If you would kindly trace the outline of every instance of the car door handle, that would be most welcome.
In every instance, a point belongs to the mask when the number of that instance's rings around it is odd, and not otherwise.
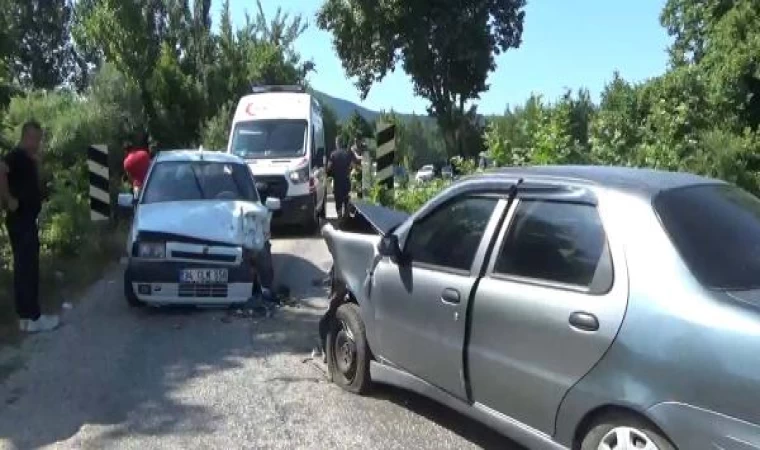
[[[456,304],[460,302],[460,295],[458,291],[451,288],[447,288],[443,290],[441,296],[441,300],[446,303]]]
[[[569,322],[571,326],[580,330],[585,331],[593,332],[599,330],[599,322],[596,316],[593,314],[585,312],[575,312],[570,315]]]

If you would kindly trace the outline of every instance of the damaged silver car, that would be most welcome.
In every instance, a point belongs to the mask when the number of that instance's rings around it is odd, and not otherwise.
[[[124,293],[129,306],[181,304],[210,305],[244,303],[263,289],[271,289],[273,275],[270,239],[271,212],[280,208],[279,199],[271,197],[262,205],[251,169],[237,156],[216,152],[178,150],[159,153],[151,165],[144,188],[136,200],[131,194],[119,194],[119,206],[125,208],[134,208],[134,218],[127,242],[128,263],[124,275]]]
[[[757,354],[760,332],[760,200],[732,184],[690,174],[628,168],[581,166],[510,168],[468,178],[452,185],[410,217],[379,207],[359,204],[348,230],[326,226],[322,231],[334,260],[331,305],[319,326],[331,380],[350,392],[365,393],[374,381],[418,392],[486,424],[529,448],[586,450],[639,449],[657,450],[760,449],[760,360]]]

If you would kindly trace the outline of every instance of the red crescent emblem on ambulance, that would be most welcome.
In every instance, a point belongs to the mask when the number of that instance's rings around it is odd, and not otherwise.
[[[246,113],[251,116],[253,116],[256,114],[252,111],[252,107],[255,105],[253,103],[249,103],[246,108]]]

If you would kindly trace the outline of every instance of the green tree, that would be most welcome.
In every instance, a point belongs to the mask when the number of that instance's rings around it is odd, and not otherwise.
[[[461,129],[468,123],[467,105],[489,88],[486,82],[489,73],[495,69],[495,55],[520,45],[523,26],[525,0],[508,0],[497,2],[489,0],[449,0],[434,2],[407,0],[392,2],[369,2],[361,0],[326,0],[317,15],[317,26],[332,33],[334,46],[348,76],[356,78],[361,97],[365,98],[373,84],[379,81],[401,61],[404,69],[412,78],[415,94],[426,98],[430,103],[429,111],[437,120],[445,134],[450,154],[464,154]]]
[[[649,111],[641,102],[639,97],[641,88],[626,81],[616,72],[611,82],[606,85],[601,95],[601,101],[597,112],[590,126],[591,157],[594,162],[618,165],[632,165],[637,163],[635,153],[643,138],[641,127]]]
[[[10,70],[15,81],[27,88],[52,89],[62,84],[69,83],[83,87],[84,83],[83,76],[85,68],[76,53],[70,38],[70,29],[72,14],[71,2],[67,0],[10,0],[3,14],[8,14],[6,26],[10,29],[9,44],[14,48],[10,61]]]
[[[150,119],[155,116],[149,89],[149,83],[154,69],[161,55],[162,42],[166,34],[167,15],[166,4],[161,0],[92,0],[78,3],[76,18],[72,33],[78,45],[90,54],[99,54],[139,86],[146,113]]]
[[[340,135],[348,144],[352,143],[355,138],[363,139],[368,138],[372,138],[374,135],[374,128],[370,123],[355,110],[354,110],[347,120],[340,126]]]
[[[698,68],[708,84],[710,100],[718,119],[726,126],[740,132],[746,125],[756,130],[760,125],[760,59],[760,0],[748,0],[734,3],[733,7],[729,9],[710,25],[708,37],[709,42]]]
[[[660,16],[660,21],[674,40],[669,49],[672,64],[676,66],[700,62],[704,56],[710,44],[710,31],[714,24],[720,20],[736,3],[743,3],[735,0],[667,0]]]
[[[326,150],[328,154],[335,150],[335,141],[340,131],[340,129],[335,112],[331,108],[324,104],[321,104]]]

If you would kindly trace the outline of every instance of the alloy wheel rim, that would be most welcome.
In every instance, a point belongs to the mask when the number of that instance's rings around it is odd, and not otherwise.
[[[616,427],[605,434],[598,446],[598,450],[659,450],[656,444],[643,432],[637,429],[629,427]]]

